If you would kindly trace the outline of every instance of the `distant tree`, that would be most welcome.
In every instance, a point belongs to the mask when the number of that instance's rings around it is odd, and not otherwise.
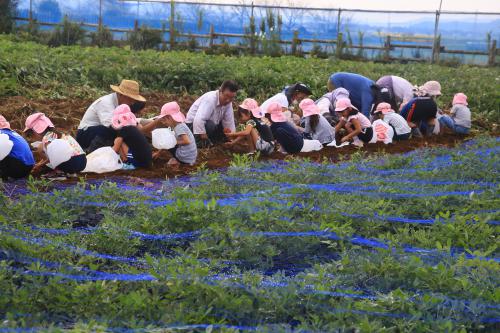
[[[18,0],[0,0],[0,33],[11,33],[14,27],[15,22],[14,18],[18,2]]]
[[[63,20],[62,25],[56,27],[52,32],[48,41],[48,45],[52,47],[57,47],[63,45],[73,45],[81,43],[85,35],[85,31],[81,28],[79,24],[70,22],[66,16]]]

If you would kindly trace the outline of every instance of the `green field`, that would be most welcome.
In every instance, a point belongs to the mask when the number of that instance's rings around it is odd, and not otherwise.
[[[69,47],[50,48],[39,44],[13,41],[14,37],[0,36],[0,96],[17,95],[45,98],[84,97],[96,97],[109,90],[109,84],[114,84],[125,78],[138,80],[147,91],[200,95],[209,90],[217,88],[224,79],[236,79],[243,88],[238,98],[255,97],[260,101],[280,91],[286,85],[300,80],[312,86],[315,96],[321,96],[326,90],[326,83],[329,76],[336,71],[356,72],[375,80],[384,75],[396,75],[404,77],[414,84],[421,85],[429,80],[439,80],[443,86],[443,94],[438,103],[443,108],[450,108],[453,95],[457,92],[463,92],[468,96],[473,118],[484,123],[498,122],[500,118],[500,67],[486,68],[463,66],[456,68],[422,64],[381,64],[377,63],[298,58],[289,56],[279,58],[261,57],[233,57],[206,55],[202,53],[143,51],[133,51],[119,48]]]
[[[471,331],[496,332],[500,322],[499,191],[498,183],[499,143],[495,138],[481,138],[456,149],[426,149],[403,155],[381,155],[366,159],[356,154],[350,162],[319,164],[297,159],[284,163],[263,163],[238,155],[227,171],[202,170],[188,178],[153,183],[146,187],[128,184],[125,179],[116,178],[109,182],[82,182],[74,186],[32,180],[27,184],[4,184],[0,204],[0,332],[57,331],[61,330],[125,332],[174,331],[178,332],[247,331],[278,332],[462,332]]]

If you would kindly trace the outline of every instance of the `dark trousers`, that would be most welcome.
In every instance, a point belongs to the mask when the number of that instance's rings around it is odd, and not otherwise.
[[[13,178],[17,179],[27,177],[30,173],[34,165],[26,165],[21,161],[17,159],[10,156],[6,156],[0,163],[0,178],[4,180],[8,178]]]
[[[112,146],[116,137],[116,132],[113,128],[101,125],[97,126],[88,127],[86,130],[80,129],[77,131],[76,140],[85,151],[89,153],[99,148],[107,146]]]
[[[394,135],[393,140],[396,141],[408,140],[410,138],[411,134],[411,131],[410,133],[398,135],[394,126],[392,125],[390,125],[392,128],[394,132]]]
[[[291,154],[295,153],[299,153],[303,147],[304,141],[302,137],[295,135],[289,131],[285,129],[281,128],[277,128],[273,134],[275,138],[282,147],[286,152]]]
[[[69,174],[78,173],[84,170],[86,166],[87,162],[86,155],[84,154],[83,154],[71,157],[71,159],[57,166],[57,169],[62,171],[65,173]]]
[[[216,124],[210,120],[205,121],[205,130],[208,137],[211,143],[222,143],[227,141],[222,123]],[[195,135],[196,145],[197,143],[198,148],[203,148],[204,144],[201,139],[200,135]],[[193,131],[193,123],[185,123],[191,129],[189,130]]]
[[[364,132],[359,133],[357,136],[359,139],[365,143],[368,143],[373,137],[373,128],[371,127],[369,127],[365,129]]]
[[[133,126],[126,126],[117,131],[117,135],[122,138],[129,148],[133,155],[135,161],[134,165],[138,167],[144,167],[149,168],[152,164],[152,149],[146,138],[143,134],[137,127]]]

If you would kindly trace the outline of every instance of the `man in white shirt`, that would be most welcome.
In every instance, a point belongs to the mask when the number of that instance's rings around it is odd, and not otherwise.
[[[267,113],[267,109],[270,104],[274,103],[278,103],[284,108],[288,109],[294,102],[300,103],[304,99],[313,94],[310,89],[307,85],[299,82],[295,84],[285,87],[283,91],[273,96],[262,103],[261,108],[264,113]]]
[[[387,75],[380,78],[376,83],[379,87],[387,89],[390,97],[387,101],[391,106],[393,110],[399,110],[402,103],[411,100],[414,96],[414,86],[410,82],[403,78],[398,76],[391,75]]]
[[[139,94],[139,86],[136,81],[126,80],[122,80],[119,86],[111,85],[110,87],[114,92],[108,95],[103,96],[96,100],[86,111],[78,127],[76,139],[82,148],[88,152],[92,151],[103,146],[112,145],[117,133],[111,126],[111,121],[114,109],[119,105],[126,104],[130,106],[132,110],[139,111],[136,106],[140,105],[144,106],[146,99]]]
[[[336,101],[341,98],[349,98],[349,93],[346,89],[342,88],[337,88],[324,95],[314,102],[319,108],[321,113],[328,121],[333,127],[338,123],[339,119],[339,115],[335,110]]]
[[[235,123],[232,103],[239,89],[238,84],[232,80],[228,80],[223,82],[221,86],[218,90],[207,92],[196,100],[190,108],[186,117],[186,123],[195,136],[198,147],[205,147],[215,143],[220,143],[226,140],[225,132],[235,132]]]

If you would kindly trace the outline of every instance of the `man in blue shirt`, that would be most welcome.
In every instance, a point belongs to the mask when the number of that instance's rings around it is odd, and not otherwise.
[[[348,90],[351,103],[367,117],[369,117],[375,103],[375,97],[377,89],[375,82],[370,79],[358,74],[342,72],[338,72],[330,76],[328,83],[328,87],[331,91],[337,88],[343,88]]]

